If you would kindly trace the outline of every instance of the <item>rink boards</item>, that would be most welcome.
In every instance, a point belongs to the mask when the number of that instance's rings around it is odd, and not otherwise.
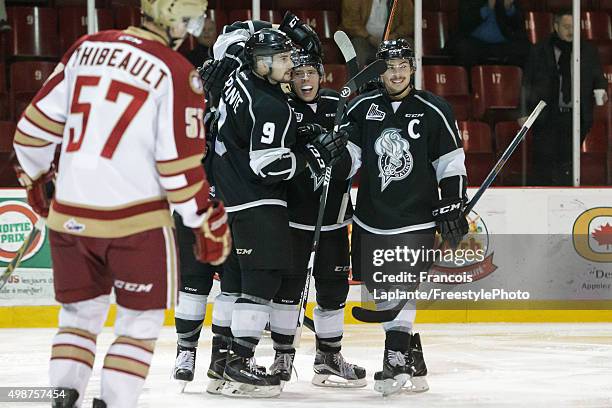
[[[477,213],[469,215],[471,232],[460,247],[466,249],[480,249],[484,256],[470,263],[452,262],[435,266],[432,274],[444,279],[465,282],[456,284],[424,283],[418,289],[430,299],[418,301],[417,321],[425,323],[500,322],[612,322],[612,188],[555,189],[551,188],[493,188],[486,192],[476,208]],[[44,233],[0,293],[0,327],[53,327],[57,322],[58,307],[53,299],[53,284],[48,242]],[[0,189],[0,267],[2,271],[27,236],[36,220],[36,216],[24,202],[25,193],[19,189]],[[345,319],[346,323],[357,323],[347,311],[362,300],[361,285],[351,285]],[[211,304],[218,290],[216,283],[209,298]],[[168,311],[167,324],[173,324],[172,311]],[[311,288],[310,299],[314,299],[314,288]],[[111,308],[109,323],[114,316]],[[211,315],[209,303],[208,324]]]

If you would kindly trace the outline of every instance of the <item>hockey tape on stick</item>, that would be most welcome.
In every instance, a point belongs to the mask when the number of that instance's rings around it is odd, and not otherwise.
[[[31,247],[34,243],[44,227],[45,222],[45,218],[39,218],[29,235],[18,250],[15,256],[9,263],[6,268],[0,276],[0,289],[2,289],[14,271],[19,265],[25,254]]]
[[[356,53],[353,45],[346,33],[343,31],[336,31],[334,34],[334,40],[341,52],[345,61],[347,68],[349,78],[351,78],[358,74],[359,71],[357,61]]]
[[[326,167],[323,181],[318,213],[313,238],[305,283],[300,300],[299,310],[296,333],[294,337],[294,341],[293,346],[298,348],[300,341],[311,278],[313,273],[316,257],[328,194],[331,177],[331,167]],[[366,67],[356,75],[350,79],[342,89],[341,95],[339,99],[334,122],[333,132],[337,132],[343,117],[344,110],[349,96],[364,84],[381,75],[387,69],[385,60],[376,60]]]
[[[465,217],[473,208],[488,188],[493,182],[505,164],[521,142],[530,128],[546,105],[545,101],[540,101],[527,120],[521,128],[495,165],[491,170],[487,177],[463,211]],[[391,309],[383,310],[373,310],[367,309],[357,306],[351,310],[353,317],[360,321],[370,323],[381,323],[390,321],[395,319],[407,302],[407,300],[401,300],[396,306]],[[423,269],[428,271],[434,263],[432,261]]]

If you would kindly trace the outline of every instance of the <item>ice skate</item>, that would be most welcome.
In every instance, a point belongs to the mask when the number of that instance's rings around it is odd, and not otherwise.
[[[279,376],[266,373],[265,369],[258,367],[253,357],[249,358],[241,357],[237,355],[229,355],[226,364],[224,374],[225,383],[221,393],[226,396],[237,397],[265,398],[278,396],[281,391],[281,382]]]
[[[409,368],[406,364],[406,360],[405,356],[402,352],[386,349],[385,348],[383,362],[383,370],[375,373],[374,380],[375,378],[374,390],[383,394],[383,396],[387,396],[399,392],[405,384],[410,378],[410,372]]]
[[[427,374],[427,368],[425,363],[419,333],[414,333],[411,337],[409,350],[405,354],[406,363],[410,370],[411,377],[409,382],[403,388],[404,391],[413,392],[424,392],[430,389],[429,388],[426,378]]]
[[[212,345],[210,365],[207,374],[210,379],[206,390],[208,393],[217,395],[220,394],[225,382],[223,375],[225,369],[225,365],[228,352],[228,347],[226,341],[220,336],[214,336],[212,340]]]
[[[180,392],[183,392],[188,382],[193,381],[194,376],[196,353],[196,348],[188,348],[177,345],[177,353],[173,373],[173,379],[179,383],[180,388]]]
[[[315,373],[312,380],[312,384],[316,386],[326,387],[349,388],[356,388],[363,387],[368,384],[365,378],[366,374],[366,370],[362,367],[346,362],[340,352],[336,353],[325,353],[317,350],[313,369]]]
[[[293,363],[295,356],[295,350],[287,352],[282,352],[277,350],[275,354],[275,358],[273,363],[270,367],[270,374],[274,375],[278,375],[282,382],[286,382],[290,381],[292,374],[293,367]]]

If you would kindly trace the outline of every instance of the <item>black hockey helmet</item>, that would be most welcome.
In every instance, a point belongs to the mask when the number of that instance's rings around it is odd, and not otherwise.
[[[283,32],[279,30],[271,28],[263,28],[252,35],[245,44],[244,53],[247,60],[252,64],[254,57],[261,56],[270,56],[281,53],[292,51],[294,48],[291,39]]]
[[[301,50],[292,54],[292,60],[294,65],[294,69],[305,66],[311,66],[315,68],[318,72],[320,76],[324,76],[324,70],[322,61],[320,56],[313,53],[309,53],[303,50]]]
[[[402,38],[397,39],[383,41],[380,45],[376,54],[376,58],[384,60],[397,59],[409,59],[413,66],[414,52],[412,48],[407,40]]]

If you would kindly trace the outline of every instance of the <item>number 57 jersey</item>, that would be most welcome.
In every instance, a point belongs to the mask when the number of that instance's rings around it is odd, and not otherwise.
[[[84,37],[75,43],[64,56],[56,69],[26,109],[18,123],[14,143],[19,162],[30,177],[35,178],[49,169],[57,145],[62,145],[54,199],[47,222],[49,228],[61,232],[101,238],[121,237],[156,228],[173,225],[168,203],[173,204],[188,227],[199,227],[203,217],[196,212],[208,201],[209,188],[201,162],[205,147],[203,116],[205,105],[201,80],[189,62],[166,45],[161,37],[142,29],[131,27],[124,31],[107,31]]]

